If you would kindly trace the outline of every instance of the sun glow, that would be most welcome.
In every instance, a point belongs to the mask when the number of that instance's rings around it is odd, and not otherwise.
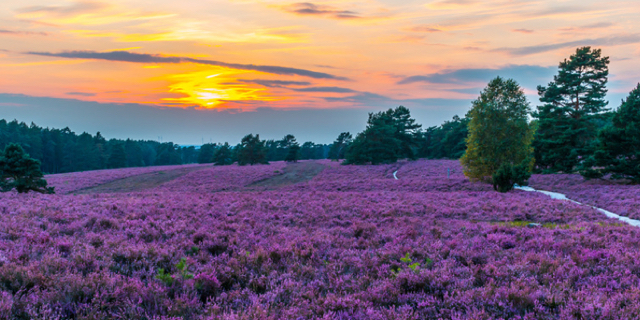
[[[264,88],[251,84],[241,83],[236,81],[241,73],[236,70],[220,68],[212,74],[211,70],[169,76],[167,80],[175,83],[169,85],[169,92],[185,95],[183,97],[177,98],[167,98],[161,99],[169,103],[188,105],[197,105],[206,108],[224,108],[226,102],[244,102],[277,101],[285,99],[281,96],[277,97],[273,96]]]

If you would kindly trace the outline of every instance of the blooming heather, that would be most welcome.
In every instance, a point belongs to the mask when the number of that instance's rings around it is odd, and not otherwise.
[[[270,191],[252,191],[247,185],[277,175],[286,164],[245,167],[229,166],[195,171],[153,189],[138,192],[72,195],[0,194],[0,319],[15,319],[438,319],[632,319],[640,316],[640,228],[623,225],[586,206],[555,200],[541,194],[516,191],[503,194],[492,191],[486,185],[466,183],[454,161],[421,161],[371,167],[342,166],[326,161],[319,161],[327,167],[312,180]],[[82,173],[83,183],[98,185]],[[456,169],[447,179],[446,169]]]

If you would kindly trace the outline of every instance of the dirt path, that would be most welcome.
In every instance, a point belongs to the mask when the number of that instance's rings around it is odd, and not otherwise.
[[[251,191],[275,190],[285,186],[296,184],[308,181],[310,180],[324,170],[326,166],[316,162],[299,162],[287,164],[282,174],[263,180],[255,182],[245,187],[244,190]]]
[[[142,191],[156,187],[162,184],[180,177],[191,172],[205,169],[210,167],[197,166],[199,167],[193,167],[183,168],[153,172],[129,177],[112,181],[100,185],[78,190],[71,193],[75,194],[111,193],[121,193]]]

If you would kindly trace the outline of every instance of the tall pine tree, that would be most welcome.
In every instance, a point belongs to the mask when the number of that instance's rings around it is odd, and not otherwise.
[[[602,112],[606,111],[607,101],[605,100],[609,58],[601,56],[601,50],[588,47],[577,48],[574,55],[560,63],[558,73],[547,87],[539,86],[538,92],[543,105],[532,115],[539,120],[534,142],[536,163],[539,170],[545,172],[574,172],[581,161],[593,153],[596,139],[598,118]]]
[[[299,159],[300,151],[300,146],[296,139],[293,135],[289,134],[282,139],[280,143],[282,148],[288,151],[284,160],[288,162],[295,162]]]
[[[640,183],[640,83],[638,85],[629,95],[626,100],[623,100],[621,105],[613,114],[612,124],[606,127],[600,131],[598,137],[599,143],[598,148],[595,153],[595,161],[591,158],[589,163],[598,165],[594,168],[589,167],[580,172],[588,178],[593,177],[599,177],[610,172],[613,178],[626,178],[636,183]]]
[[[229,144],[229,143],[226,142],[220,146],[215,152],[213,159],[214,160],[214,164],[218,166],[221,165],[229,165],[233,164],[234,160],[233,150]]]
[[[382,112],[375,113],[370,113],[367,125],[364,131],[358,134],[351,144],[346,153],[345,157],[346,159],[345,164],[370,164],[392,163],[402,158],[413,159],[417,158],[413,149],[417,144],[419,133],[421,126],[415,122],[415,119],[411,118],[409,110],[403,106],[402,106]]]
[[[266,157],[265,142],[260,140],[259,134],[253,135],[254,134],[249,134],[242,139],[237,151],[238,163],[240,165],[244,165],[251,164],[249,165],[262,164],[268,164]]]

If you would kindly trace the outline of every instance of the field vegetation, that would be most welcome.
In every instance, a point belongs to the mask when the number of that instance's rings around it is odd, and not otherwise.
[[[110,190],[106,193],[73,194],[76,190],[149,174],[139,170],[124,169],[107,171],[109,178],[95,173],[93,183],[85,173],[66,174],[64,179],[49,179],[58,190],[68,190],[54,195],[4,193],[0,198],[0,313],[7,319],[313,319],[413,319],[436,318],[467,319],[558,319],[634,318],[639,316],[640,254],[640,229],[621,224],[588,207],[549,198],[540,194],[515,191],[506,194],[494,192],[490,185],[468,182],[458,161],[422,160],[375,166],[346,166],[327,160],[294,164],[281,162],[258,166],[185,167],[192,171],[156,186],[144,185],[139,189]],[[534,184],[545,184],[565,188],[544,176],[533,175]],[[281,183],[289,171],[306,177],[298,182]],[[162,168],[167,174],[183,166]],[[572,188],[586,187],[578,182]]]

